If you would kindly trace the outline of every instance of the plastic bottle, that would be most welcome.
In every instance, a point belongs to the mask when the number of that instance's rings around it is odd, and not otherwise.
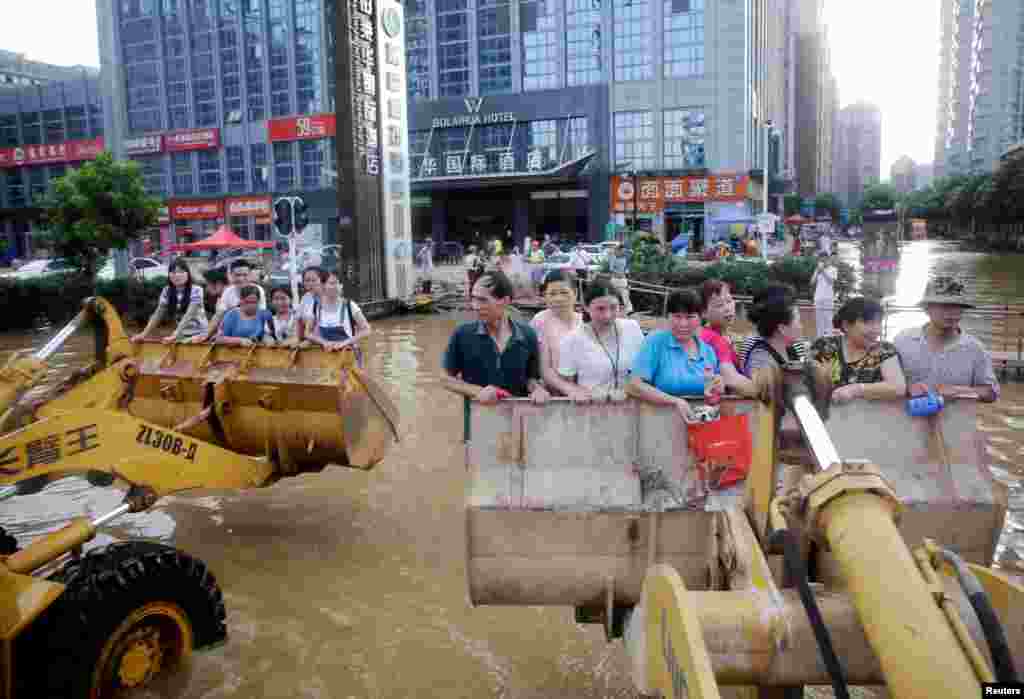
[[[933,391],[929,391],[928,393],[920,396],[913,397],[908,399],[906,405],[907,414],[913,417],[925,417],[937,414],[943,410],[944,406],[944,398]]]
[[[721,399],[721,392],[719,388],[712,389],[715,377],[714,369],[710,366],[704,366],[704,385],[705,405],[714,406],[719,404]]]

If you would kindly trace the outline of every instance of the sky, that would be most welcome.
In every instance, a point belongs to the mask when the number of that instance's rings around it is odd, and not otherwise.
[[[833,68],[839,87],[841,107],[866,99],[882,109],[882,180],[888,179],[891,164],[904,153],[919,163],[932,161],[934,153],[939,27],[939,0],[825,0],[825,19],[828,24]],[[32,59],[63,65],[99,65],[95,7],[95,0],[24,0],[15,4],[9,1],[0,26],[0,48],[26,53]]]

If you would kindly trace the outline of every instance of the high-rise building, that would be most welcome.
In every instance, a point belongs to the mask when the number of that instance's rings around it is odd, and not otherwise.
[[[415,0],[407,4],[407,45],[414,231],[418,235],[471,243],[497,236],[602,238],[609,218],[672,236],[683,229],[698,232],[710,220],[739,220],[760,208],[760,176],[750,173],[763,165],[765,124],[784,125],[782,78],[775,0],[725,4],[693,0],[519,0]]]
[[[36,74],[38,83],[13,85],[0,89],[0,244],[0,258],[28,257],[36,247],[31,234],[41,215],[39,204],[56,179],[77,163],[94,158],[104,149],[104,119],[101,87],[95,71],[70,69],[70,74],[76,77],[59,81],[46,80],[41,72]]]
[[[998,165],[1000,156],[1013,144],[1024,138],[1024,4],[1019,0],[976,0],[971,41],[970,82],[968,97],[967,146],[971,172],[986,172],[994,170]]]
[[[922,189],[931,185],[935,178],[935,169],[933,163],[920,163],[915,166],[914,175],[916,189]]]
[[[335,0],[97,0],[107,146],[117,156],[140,162],[148,190],[165,201],[160,242],[164,246],[205,236],[224,222],[243,238],[271,239],[271,197],[301,192],[310,210],[309,234],[331,242],[339,217],[333,176],[335,149],[333,13]]]
[[[967,156],[967,133],[970,77],[971,73],[971,49],[975,0],[942,0],[940,13],[941,21],[940,34],[939,75],[935,156],[936,176],[943,176],[965,172],[969,167]]]
[[[838,134],[839,142],[836,172],[837,182],[836,193],[847,207],[856,208],[862,202],[864,186],[880,180],[881,166],[881,113],[877,106],[864,102],[859,102],[842,109],[839,114],[839,127]]]
[[[917,165],[914,160],[905,155],[895,161],[891,167],[890,172],[890,180],[892,185],[899,194],[905,194],[912,191],[917,188],[916,178],[917,170]]]
[[[838,87],[833,78],[827,28],[823,23],[822,0],[799,0],[796,45],[795,129],[796,143],[795,159],[797,190],[803,197],[812,198],[815,194],[832,190],[833,170],[833,133]]]

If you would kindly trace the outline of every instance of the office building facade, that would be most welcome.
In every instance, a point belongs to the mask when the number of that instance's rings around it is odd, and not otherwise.
[[[969,168],[967,153],[968,98],[971,72],[971,50],[975,0],[942,0],[940,11],[940,38],[938,100],[936,116],[937,125],[934,162],[937,176],[951,175],[966,172]]]
[[[419,0],[406,5],[411,175],[415,235],[469,242],[512,234],[513,240],[549,235],[572,239],[603,238],[608,221],[636,225],[670,237],[685,228],[695,232],[715,217],[747,215],[760,206],[760,184],[750,173],[764,161],[763,126],[768,117],[783,122],[779,100],[766,99],[768,70],[782,70],[768,55],[771,0],[729,4],[690,0],[517,0]]]
[[[149,191],[162,200],[160,246],[204,238],[223,223],[245,238],[271,240],[271,202],[275,196],[301,193],[310,208],[310,235],[331,243],[338,215],[334,178],[335,136],[333,44],[335,0],[98,0],[97,6],[108,147],[116,157],[138,161]]]
[[[898,194],[907,194],[917,188],[917,165],[914,160],[909,157],[904,155],[895,161],[890,169],[890,182]]]
[[[87,71],[78,71],[78,78],[58,82],[48,81],[0,89],[0,244],[0,255],[3,259],[24,258],[33,254],[38,246],[33,240],[32,231],[37,228],[41,213],[39,206],[54,180],[79,163],[95,158],[105,147],[103,102],[100,82]]]
[[[52,82],[67,81],[73,81],[85,77],[98,77],[99,71],[95,68],[80,66],[59,66],[29,59],[26,55],[0,49],[0,89],[11,87],[16,88],[41,85]]]

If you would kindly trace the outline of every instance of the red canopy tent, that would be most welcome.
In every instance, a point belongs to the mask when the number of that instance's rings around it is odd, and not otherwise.
[[[174,252],[238,248],[248,249],[263,248],[274,248],[274,242],[246,240],[239,237],[225,225],[217,229],[215,233],[205,239],[195,242],[176,245],[170,249]]]

